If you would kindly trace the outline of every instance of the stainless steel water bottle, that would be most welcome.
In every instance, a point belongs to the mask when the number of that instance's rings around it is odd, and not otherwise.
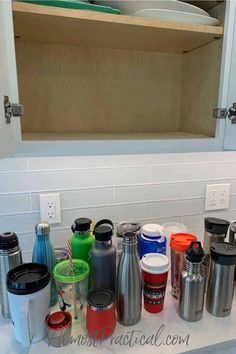
[[[192,241],[186,252],[185,267],[182,271],[180,278],[180,292],[179,307],[178,311],[180,316],[185,320],[190,321],[197,321],[201,319],[203,312],[204,302],[205,282],[205,278],[202,269],[202,260],[204,256],[204,252],[200,242]]]
[[[116,237],[117,253],[117,267],[119,263],[119,262],[123,249],[123,236],[125,232],[134,232],[137,236],[137,243],[138,255],[139,253],[139,248],[141,233],[141,226],[139,222],[134,220],[128,220],[124,221],[121,221],[117,226],[117,230],[116,228],[117,234],[116,232],[117,239]]]
[[[225,242],[218,243],[213,243],[211,249],[211,263],[210,272],[207,290],[206,303],[206,308],[208,312],[215,316],[220,317],[225,317],[230,315],[232,305],[234,288],[234,275],[236,260],[236,245],[231,243]]]
[[[137,250],[137,237],[136,233],[132,232],[126,232],[123,236],[123,250],[118,267],[117,286],[117,308],[118,320],[121,324],[126,325],[134,325],[141,319],[142,297],[142,286],[141,279],[140,262]]]
[[[100,288],[112,291],[114,294],[116,289],[116,248],[112,244],[112,237],[114,228],[113,224],[110,220],[104,219],[98,222],[95,226],[93,231],[95,238],[95,242],[94,246],[90,252],[89,256],[91,272],[91,288],[96,289]]]
[[[229,231],[229,242],[232,243],[236,244],[236,222],[234,222],[230,224]],[[235,271],[234,278],[234,282],[236,285],[236,268]]]
[[[0,298],[1,310],[2,316],[10,318],[10,312],[7,293],[6,286],[6,276],[8,271],[22,264],[22,256],[21,251],[19,245],[18,238],[16,234],[12,232],[6,232],[0,234]]]
[[[211,244],[214,242],[224,242],[227,234],[228,228],[230,223],[226,220],[212,217],[206,217],[204,220],[204,225],[205,229],[204,236],[204,244],[203,246],[205,254],[203,262],[203,269],[206,277],[205,290],[206,291],[209,276],[210,266],[210,254]]]

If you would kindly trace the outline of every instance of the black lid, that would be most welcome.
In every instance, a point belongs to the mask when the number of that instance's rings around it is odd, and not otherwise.
[[[101,225],[94,229],[94,234],[97,241],[109,241],[111,238],[113,234],[113,229],[108,225]]]
[[[90,230],[90,225],[91,227],[92,220],[88,218],[77,218],[74,222],[72,226],[71,227],[72,232],[84,232]]]
[[[18,246],[19,244],[17,235],[13,232],[8,231],[10,232],[5,232],[0,234],[0,250],[9,250],[14,248]]]
[[[123,237],[124,233],[127,232],[133,232],[140,233],[141,227],[139,222],[133,221],[121,221],[117,226],[117,236],[119,237]]]
[[[206,217],[204,220],[205,226],[205,230],[210,233],[215,234],[227,234],[228,228],[230,224],[229,221],[222,219],[211,217]]]
[[[224,265],[232,265],[236,264],[236,245],[232,243],[224,242],[213,242],[211,248],[211,259],[215,262]]]
[[[7,274],[7,289],[9,293],[20,295],[25,295],[34,293],[39,291],[47,286],[50,281],[50,272],[47,266],[43,264],[33,263],[27,263],[16,267],[10,270]]]
[[[99,308],[103,308],[108,306],[114,303],[115,299],[114,293],[111,291],[107,289],[95,289],[88,292],[87,301],[89,305],[95,307]]]
[[[102,219],[95,225],[93,233],[94,234],[97,241],[109,241],[111,238],[113,234],[114,225],[113,225],[112,221],[111,221],[107,219]]]
[[[197,241],[193,241],[187,249],[186,252],[186,259],[190,262],[196,263],[200,263],[202,260],[204,256],[204,251],[201,245],[201,242]]]

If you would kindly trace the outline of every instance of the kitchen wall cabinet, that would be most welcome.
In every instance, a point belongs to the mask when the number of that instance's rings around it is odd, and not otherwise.
[[[66,9],[15,2],[5,1],[0,3],[1,48],[0,57],[1,87],[0,156],[11,155],[14,151],[21,155],[107,154],[191,151],[203,151],[229,149],[235,149],[236,143],[234,138],[236,126],[228,118],[216,120],[213,116],[213,108],[230,108],[236,99],[235,95],[236,59],[236,31],[234,27],[236,7],[235,1],[220,4],[212,9],[214,17],[225,18],[224,25],[217,27],[169,22],[135,17]],[[25,113],[21,119],[13,117],[10,124],[6,122],[4,111],[4,96],[8,96],[11,103],[19,102],[23,104]]]

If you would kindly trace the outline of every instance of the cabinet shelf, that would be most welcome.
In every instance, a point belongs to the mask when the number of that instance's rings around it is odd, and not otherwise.
[[[90,11],[67,9],[25,3],[13,2],[13,8],[15,37],[21,40],[27,41],[52,43],[90,47],[134,50],[160,52],[173,53],[180,53],[187,52],[223,37],[223,27],[219,26],[215,27],[211,26],[162,21],[154,19],[142,18],[130,16],[109,14]]]

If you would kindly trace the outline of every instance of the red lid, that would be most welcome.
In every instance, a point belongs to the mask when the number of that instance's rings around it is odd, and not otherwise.
[[[181,252],[185,252],[191,243],[192,241],[196,241],[197,239],[197,237],[195,235],[187,233],[177,233],[171,235],[170,246],[173,250]]]
[[[59,311],[54,313],[53,313],[46,318],[45,323],[47,328],[55,331],[63,329],[70,326],[72,321],[72,318],[70,313],[65,311],[66,312]]]

